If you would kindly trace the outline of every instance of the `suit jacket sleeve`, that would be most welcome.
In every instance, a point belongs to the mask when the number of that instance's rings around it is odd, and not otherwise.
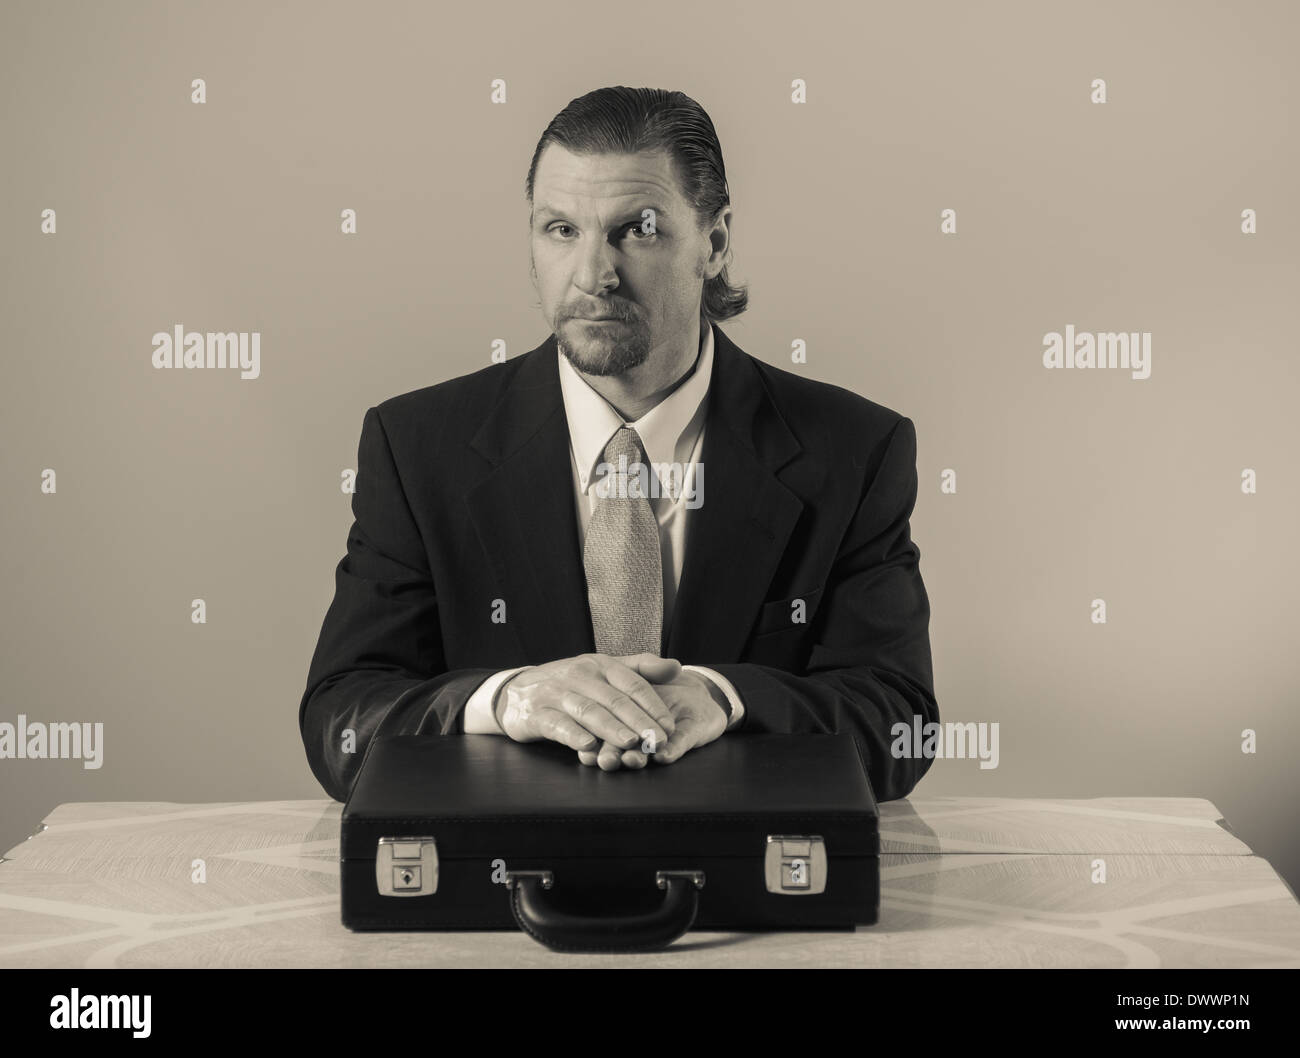
[[[853,732],[862,748],[876,799],[881,802],[906,796],[929,768],[928,758],[895,758],[890,751],[895,723],[938,722],[928,630],[929,603],[919,570],[919,550],[910,538],[909,520],[917,497],[916,436],[913,421],[903,417],[890,436],[878,469],[865,488],[832,566],[823,601],[813,621],[814,640],[804,673],[749,663],[710,665],[733,683],[745,704],[745,715],[737,730],[796,734]]]
[[[336,800],[346,801],[370,741],[379,734],[461,734],[461,712],[471,693],[496,670],[488,668],[448,671],[444,660],[435,587],[421,536],[408,504],[378,410],[371,407],[364,418],[359,445],[356,487],[352,500],[354,522],[348,536],[346,554],[337,566],[334,592],[310,666],[306,689],[300,704],[300,729],[311,769],[324,788]]]

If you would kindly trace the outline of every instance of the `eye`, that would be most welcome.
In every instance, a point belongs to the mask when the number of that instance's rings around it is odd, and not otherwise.
[[[627,224],[624,229],[624,233],[631,231],[635,231],[638,237],[633,241],[646,241],[654,237],[658,232],[646,232],[642,231],[642,221],[634,221]],[[547,229],[548,233],[554,233],[559,232],[562,228],[572,233],[573,229],[572,226],[563,222],[557,222]]]

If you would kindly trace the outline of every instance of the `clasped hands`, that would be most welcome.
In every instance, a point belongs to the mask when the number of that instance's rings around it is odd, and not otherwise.
[[[621,657],[595,653],[560,659],[520,671],[504,683],[497,694],[493,711],[506,735],[519,743],[549,738],[577,751],[580,762],[609,771],[622,767],[643,769],[651,757],[660,764],[673,763],[688,751],[718,738],[726,729],[729,714],[724,693],[713,682],[695,672],[685,671],[677,660],[647,653]]]

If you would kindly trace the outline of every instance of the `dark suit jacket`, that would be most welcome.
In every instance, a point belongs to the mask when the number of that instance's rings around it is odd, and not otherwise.
[[[366,411],[360,435],[354,517],[300,705],[300,726],[311,769],[330,796],[345,801],[371,738],[379,734],[461,734],[464,703],[495,670],[594,652],[570,469],[569,438],[552,336],[529,353],[456,379],[388,399]],[[773,368],[741,351],[717,326],[702,462],[705,468],[702,506],[689,512],[683,572],[663,655],[714,668],[733,683],[746,707],[738,732],[854,733],[862,749],[878,801],[907,795],[929,766],[928,759],[895,759],[890,752],[893,724],[937,721],[928,632],[929,606],[908,524],[917,494],[915,427],[911,420],[846,390]],[[806,623],[791,622],[794,599],[806,602]],[[506,621],[493,622],[494,600],[504,600]],[[344,730],[356,732],[354,752],[344,750]]]

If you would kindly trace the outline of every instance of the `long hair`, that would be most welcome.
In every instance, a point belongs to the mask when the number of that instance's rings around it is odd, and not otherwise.
[[[572,100],[547,126],[536,146],[526,179],[526,197],[531,207],[537,165],[545,147],[552,142],[571,152],[580,154],[635,153],[648,150],[665,150],[669,153],[681,193],[695,211],[698,226],[704,231],[730,201],[721,149],[711,118],[697,102],[680,91],[616,86],[598,89]],[[749,299],[746,286],[730,284],[725,263],[718,275],[703,282],[701,314],[711,322],[728,319],[745,311]]]

